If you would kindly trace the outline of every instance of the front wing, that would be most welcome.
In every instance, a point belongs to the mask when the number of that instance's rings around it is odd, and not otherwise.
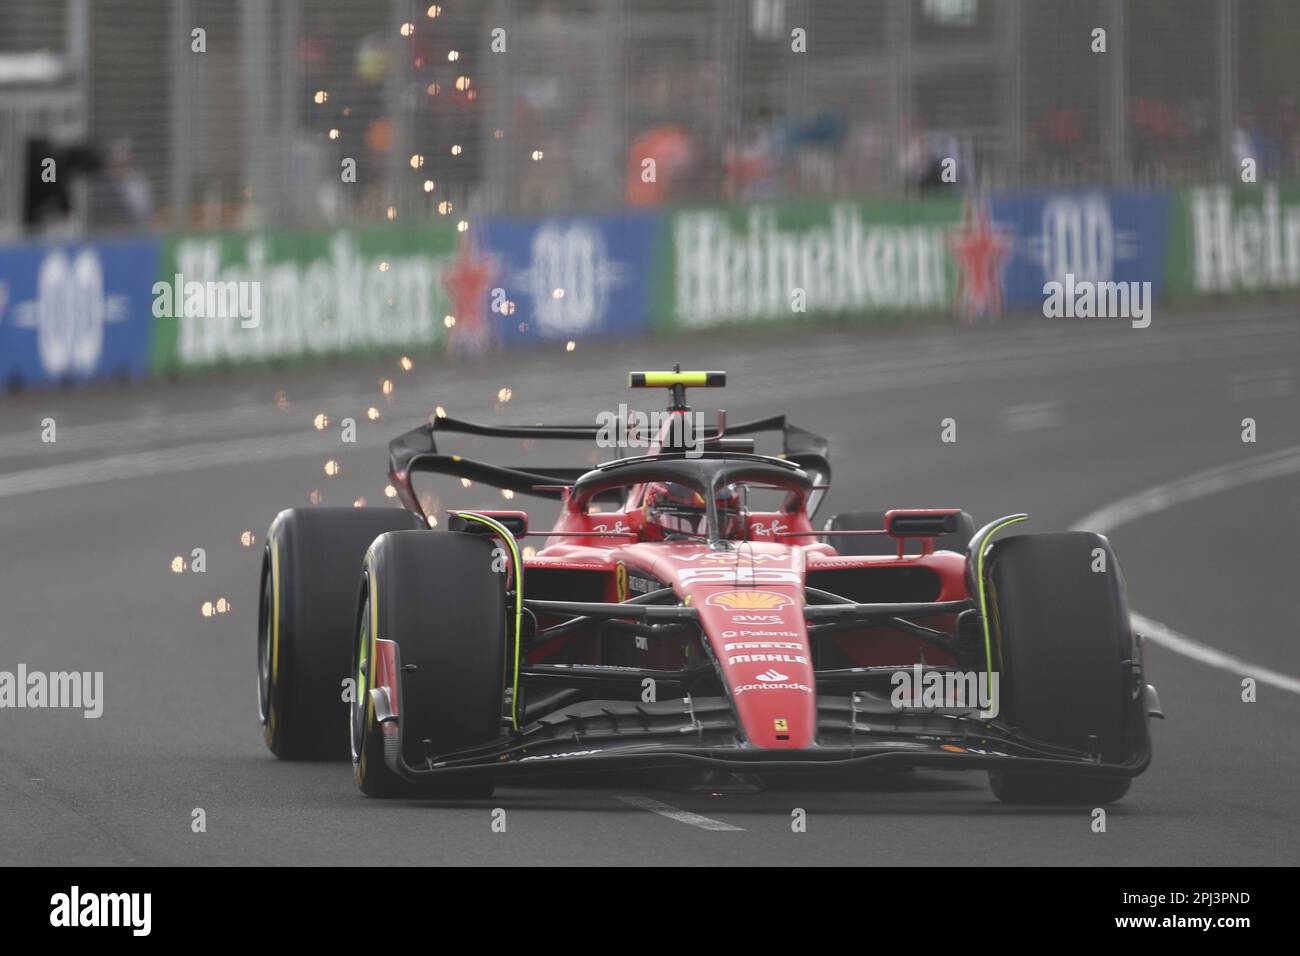
[[[402,756],[400,685],[395,681],[369,690],[384,737],[385,760],[390,770],[411,782],[491,779],[678,768],[692,768],[761,775],[816,774],[910,767],[943,770],[990,770],[1067,773],[1081,776],[1134,777],[1146,770],[1152,756],[1146,718],[1159,708],[1149,684],[1132,701],[1126,757],[1117,761],[1028,739],[996,720],[988,721],[969,711],[894,708],[887,697],[875,692],[818,694],[818,744],[804,749],[764,749],[740,741],[731,703],[724,697],[684,697],[650,703],[587,700],[560,708],[487,745],[454,754],[427,754],[422,764],[413,765]],[[382,673],[401,674],[396,643],[379,639],[376,643]]]

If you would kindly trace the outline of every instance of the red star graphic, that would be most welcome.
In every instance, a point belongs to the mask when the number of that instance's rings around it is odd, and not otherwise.
[[[443,267],[441,281],[451,300],[455,322],[453,332],[457,338],[478,338],[482,336],[485,321],[483,308],[488,290],[497,271],[495,260],[482,255],[476,242],[467,235],[460,244],[455,260]]]
[[[950,235],[949,245],[958,262],[960,274],[956,295],[961,307],[963,319],[968,322],[980,315],[997,315],[1001,312],[1003,294],[1001,276],[1003,266],[1013,246],[1010,231],[1003,227],[995,227],[991,220],[987,202],[982,200],[975,210],[969,198],[965,205],[962,226]]]

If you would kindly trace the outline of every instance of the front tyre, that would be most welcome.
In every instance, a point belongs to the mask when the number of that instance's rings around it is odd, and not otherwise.
[[[488,744],[502,736],[507,643],[514,635],[506,612],[505,573],[494,569],[494,543],[489,537],[457,532],[393,532],[377,539],[367,554],[357,612],[353,671],[359,688],[352,705],[352,756],[357,785],[368,796],[478,797],[492,794],[491,782],[410,782],[393,771],[385,760],[383,729],[377,722],[372,691],[377,687],[376,640],[395,642],[400,659],[396,706],[401,728],[401,759],[410,767],[425,767],[429,758]]]
[[[1087,531],[1010,537],[992,545],[986,559],[986,588],[995,668],[1000,674],[1001,719],[1022,734],[1051,745],[1097,754],[1107,764],[1128,760],[1138,740],[1146,738],[1145,717],[1140,700],[1141,677],[1135,668],[1138,654],[1130,622],[1122,573],[1107,538]],[[1003,802],[1095,806],[1120,800],[1129,790],[1130,778],[1048,773],[990,772],[992,792]]]

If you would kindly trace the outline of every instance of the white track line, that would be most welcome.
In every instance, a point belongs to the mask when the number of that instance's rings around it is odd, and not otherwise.
[[[177,474],[191,471],[244,465],[252,461],[306,456],[328,446],[320,433],[306,431],[295,435],[277,435],[212,443],[200,443],[166,449],[137,452],[46,466],[0,475],[0,498],[92,485],[109,481]]]
[[[1119,500],[1088,515],[1073,524],[1072,530],[1084,530],[1107,534],[1116,527],[1174,506],[1244,485],[1300,472],[1300,445],[1201,471],[1169,483],[1157,486]],[[1153,643],[1203,664],[1300,695],[1300,679],[1241,659],[1195,640],[1137,612],[1131,612],[1131,618],[1136,630]]]
[[[1131,612],[1131,618],[1135,630],[1142,635],[1143,639],[1209,666],[1241,676],[1254,678],[1257,682],[1279,688],[1300,695],[1300,679],[1269,669],[1222,652],[1185,636],[1156,621],[1136,612]]]
[[[1235,488],[1241,485],[1300,472],[1300,445],[1200,471],[1180,479],[1154,487],[1121,499],[1091,513],[1074,523],[1073,530],[1086,530],[1107,534],[1116,527],[1167,508]]]
[[[614,799],[630,805],[688,825],[711,831],[735,831],[744,832],[744,828],[739,827],[698,814],[680,809],[653,799],[639,796],[615,796]]]

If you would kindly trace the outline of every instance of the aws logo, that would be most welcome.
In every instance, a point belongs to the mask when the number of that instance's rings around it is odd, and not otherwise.
[[[731,590],[712,594],[706,600],[707,605],[725,608],[732,611],[753,610],[778,610],[791,606],[794,601],[785,595],[776,592],[755,590]]]

